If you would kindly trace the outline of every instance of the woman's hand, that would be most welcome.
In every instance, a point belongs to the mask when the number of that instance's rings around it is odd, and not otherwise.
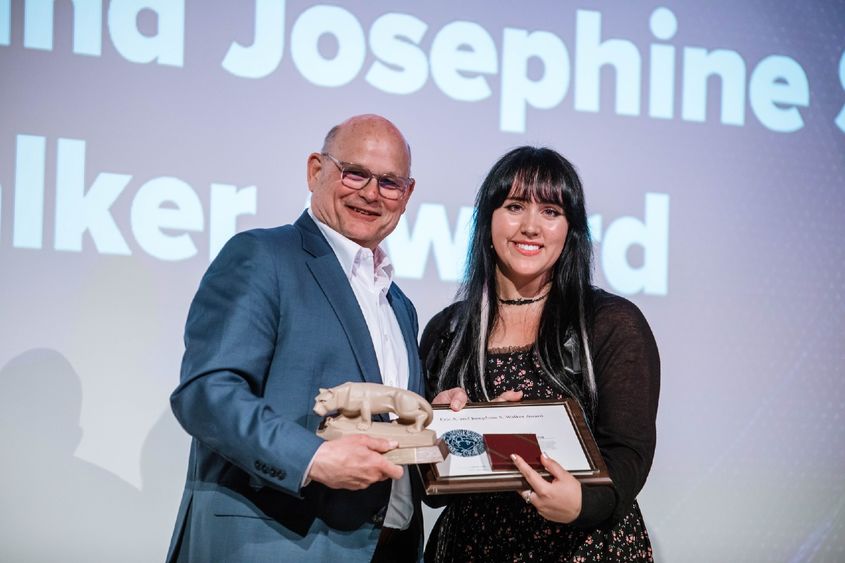
[[[456,387],[442,391],[431,401],[431,404],[449,404],[451,409],[456,412],[465,407],[468,402],[468,397],[466,391],[460,387]],[[523,392],[510,390],[504,392],[491,401],[494,402],[511,402],[520,401],[523,396]]]
[[[563,523],[570,523],[578,517],[581,511],[582,501],[581,484],[559,464],[543,453],[540,459],[543,465],[553,478],[551,482],[547,481],[532,468],[518,455],[511,455],[515,465],[529,483],[530,489],[518,492],[526,502],[533,505],[539,514],[547,520]]]
[[[490,402],[514,402],[521,401],[523,397],[523,391],[519,390],[509,390],[505,391],[497,397]]]
[[[439,404],[449,404],[451,410],[458,412],[468,403],[468,397],[466,391],[460,387],[456,387],[442,391],[430,402],[434,405]]]

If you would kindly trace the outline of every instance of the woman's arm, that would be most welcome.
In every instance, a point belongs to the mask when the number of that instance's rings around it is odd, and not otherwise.
[[[610,487],[582,485],[582,511],[573,524],[582,527],[595,526],[609,519],[617,520],[627,513],[646,480],[652,463],[656,440],[656,421],[660,381],[660,366],[658,349],[649,325],[637,307],[626,299],[603,292],[597,292],[590,340],[598,399],[593,432],[614,484]]]

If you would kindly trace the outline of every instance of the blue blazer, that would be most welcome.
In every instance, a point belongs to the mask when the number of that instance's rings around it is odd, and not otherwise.
[[[304,472],[322,441],[314,433],[321,418],[311,411],[319,388],[329,388],[348,381],[382,382],[368,327],[348,281],[332,249],[306,212],[292,225],[237,234],[225,245],[202,279],[187,318],[180,384],[171,396],[172,412],[193,438],[187,478],[167,561],[371,561],[392,484],[388,479],[361,491],[334,490],[315,482],[301,488]],[[393,284],[387,295],[403,334],[409,358],[409,389],[424,393],[417,344],[418,319],[410,300]]]

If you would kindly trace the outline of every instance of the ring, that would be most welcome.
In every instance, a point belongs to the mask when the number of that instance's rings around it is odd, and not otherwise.
[[[527,504],[531,504],[531,498],[534,492],[533,490],[528,490],[527,494],[523,497],[525,501]]]

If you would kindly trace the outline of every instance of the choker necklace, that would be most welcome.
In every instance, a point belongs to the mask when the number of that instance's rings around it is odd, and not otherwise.
[[[518,306],[525,305],[537,302],[542,300],[549,296],[548,290],[546,293],[540,296],[532,298],[503,299],[503,298],[497,296],[498,302],[504,305],[511,305]]]

